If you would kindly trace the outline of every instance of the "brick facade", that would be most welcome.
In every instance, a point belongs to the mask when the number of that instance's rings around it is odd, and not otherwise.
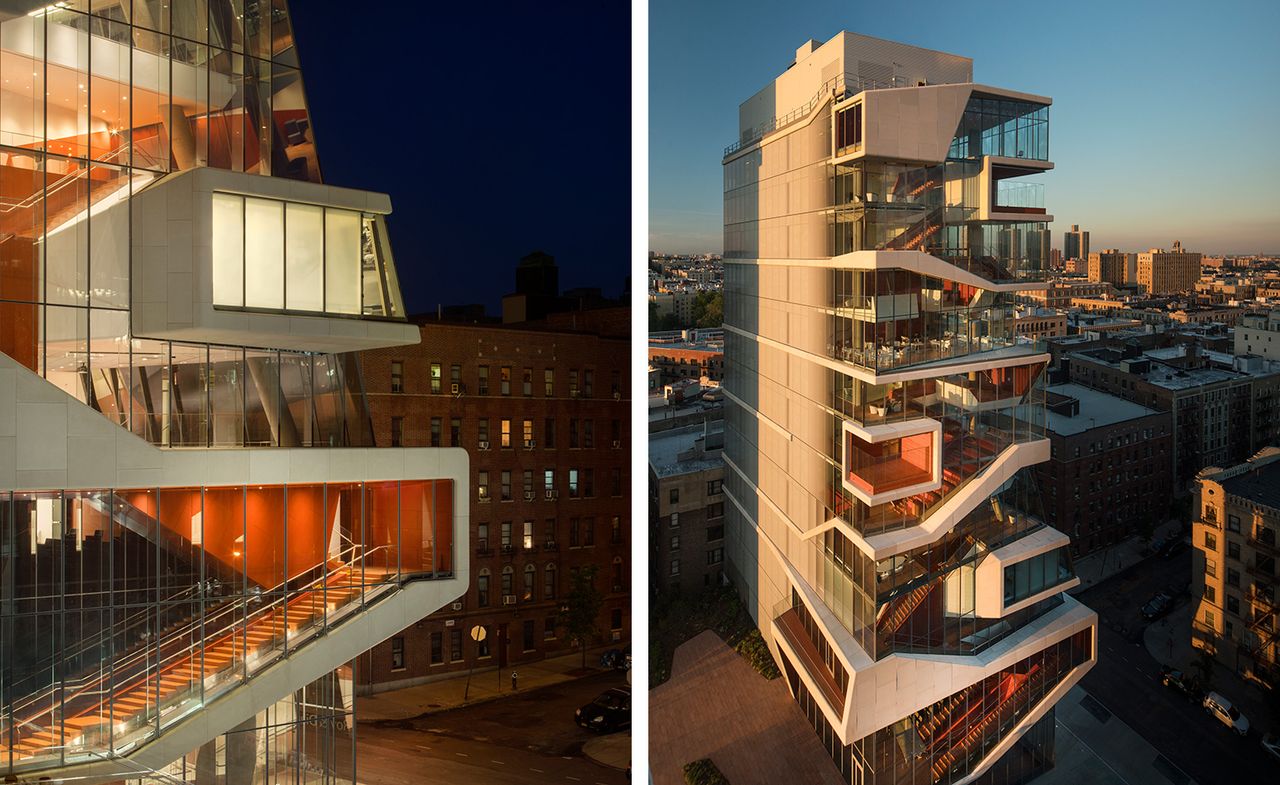
[[[527,662],[572,651],[560,623],[561,606],[571,587],[571,574],[590,565],[596,567],[596,586],[606,598],[598,621],[599,643],[630,640],[630,382],[628,338],[551,329],[546,325],[453,324],[424,321],[421,344],[362,353],[361,360],[377,445],[464,447],[470,453],[471,585],[459,602],[430,616],[361,656],[358,683],[367,692],[420,682],[467,668]],[[486,627],[486,644],[476,644],[468,632],[475,626]]]

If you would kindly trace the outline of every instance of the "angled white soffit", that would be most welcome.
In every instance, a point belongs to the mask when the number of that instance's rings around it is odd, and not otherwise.
[[[1023,281],[1004,283],[995,283],[964,269],[929,254],[915,250],[862,250],[827,258],[801,259],[759,258],[753,259],[726,259],[724,264],[752,264],[757,265],[819,267],[826,269],[859,269],[864,270],[901,269],[994,292],[1016,292],[1044,289],[1045,281]]]
[[[227,309],[213,307],[213,192],[229,193],[380,215],[391,213],[390,199],[387,195],[276,177],[239,173],[203,167],[167,175],[134,194],[131,198],[108,209],[122,211],[126,227],[130,225],[131,321],[134,336],[139,337],[317,352],[345,352],[419,343],[421,335],[416,325],[396,320]]]
[[[1084,629],[1097,626],[1097,614],[1066,594],[1063,604],[976,655],[893,654],[873,661],[789,562],[778,555],[790,581],[850,677],[843,709],[839,714],[822,699],[815,681],[798,662],[797,669],[824,715],[846,743],[851,743],[891,724]],[[1094,656],[1074,673],[1082,677],[1096,658],[1096,637]],[[773,636],[794,658],[794,653],[782,635]],[[1072,685],[1079,679],[1068,678]]]
[[[813,538],[830,529],[837,528],[870,558],[877,561],[937,542],[957,525],[967,514],[990,498],[992,494],[1022,469],[1048,460],[1050,456],[1050,442],[1046,437],[1028,442],[1014,444],[1005,448],[998,457],[936,509],[922,523],[903,529],[864,537],[852,529],[842,518],[835,517],[803,534],[804,539]]]
[[[850,703],[842,729],[842,739],[847,743],[860,739],[908,716],[1081,631],[1098,626],[1096,613],[1065,594],[1063,605],[1030,622],[1013,634],[975,655],[894,654],[876,661],[867,669],[850,673]],[[1094,658],[1078,667],[1075,672],[1082,676],[1096,659],[1096,635]]]
[[[466,543],[469,530],[469,455],[462,448],[252,448],[160,449],[116,424],[0,352],[0,490],[25,491],[146,487],[180,487],[430,479],[453,479],[454,486],[455,543]],[[467,568],[467,550],[460,544],[454,562],[464,574]]]

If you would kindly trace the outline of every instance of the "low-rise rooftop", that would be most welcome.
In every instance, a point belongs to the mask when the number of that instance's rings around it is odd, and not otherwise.
[[[1047,426],[1049,431],[1066,436],[1075,435],[1094,428],[1107,426],[1159,413],[1157,411],[1097,390],[1073,383],[1066,383],[1046,387],[1046,392],[1073,398],[1079,401],[1079,412],[1073,416],[1057,413],[1051,409],[1047,413]]]
[[[1222,484],[1225,492],[1274,509],[1280,509],[1280,461],[1272,461],[1258,468],[1225,480]]]
[[[660,478],[692,473],[723,466],[722,454],[724,420],[716,420],[653,434],[649,438],[649,461],[651,469]],[[690,455],[705,434],[709,443],[722,445],[710,450],[702,450]]]

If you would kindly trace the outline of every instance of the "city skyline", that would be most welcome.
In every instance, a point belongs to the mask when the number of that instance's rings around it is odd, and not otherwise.
[[[1280,172],[1280,157],[1265,135],[1280,119],[1280,107],[1251,97],[1250,86],[1280,74],[1280,58],[1264,39],[1280,20],[1280,9],[1251,1],[1232,14],[1200,16],[1190,3],[1162,4],[1159,15],[1133,5],[1089,3],[1089,52],[1108,52],[1108,58],[1089,57],[1079,47],[1047,45],[1042,38],[1008,35],[1015,28],[1062,32],[1082,12],[1020,6],[1015,18],[999,19],[959,39],[944,7],[877,7],[874,14],[863,14],[845,4],[816,3],[804,14],[762,5],[728,14],[717,4],[682,7],[660,0],[650,10],[650,248],[673,253],[720,253],[722,184],[718,164],[722,150],[736,139],[735,117],[740,100],[789,64],[784,56],[754,56],[757,52],[791,52],[809,37],[822,42],[841,29],[943,51],[965,50],[978,64],[975,81],[1054,96],[1050,157],[1061,167],[1048,178],[1045,198],[1054,204],[1053,247],[1061,247],[1062,234],[1074,223],[1093,233],[1093,247],[1141,251],[1181,241],[1183,247],[1209,254],[1280,253],[1280,229],[1267,209],[1267,186]],[[1184,41],[1232,41],[1229,58],[1220,46],[1208,56],[1187,56]],[[1212,158],[1187,154],[1196,139],[1215,140]],[[692,33],[715,26],[723,34],[706,38]],[[1167,165],[1167,161],[1186,162],[1187,169]]]

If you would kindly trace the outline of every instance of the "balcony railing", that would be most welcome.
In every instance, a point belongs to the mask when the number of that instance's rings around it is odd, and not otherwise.
[[[999,212],[1017,212],[1037,214],[1045,214],[1044,185],[1040,183],[1008,182],[1000,181],[997,185],[993,210]]]
[[[865,90],[894,88],[911,86],[910,81],[903,77],[894,76],[889,80],[877,80],[864,78],[852,73],[843,73],[827,80],[808,102],[786,114],[762,123],[742,133],[739,140],[725,148],[724,153],[726,157],[755,142],[765,135],[806,117],[828,97],[834,95],[837,101]]]

